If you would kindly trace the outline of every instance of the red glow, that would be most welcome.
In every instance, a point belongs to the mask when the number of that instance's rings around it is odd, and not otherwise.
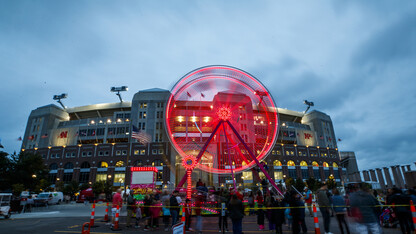
[[[133,172],[134,171],[151,171],[158,172],[158,169],[155,167],[131,167],[131,171]]]
[[[192,170],[196,165],[197,162],[196,161],[195,157],[192,156],[192,155],[188,155],[184,157],[182,163],[183,167],[188,170]]]
[[[223,106],[218,109],[217,114],[219,118],[225,121],[230,119],[232,115],[232,113],[230,108],[225,106]]]

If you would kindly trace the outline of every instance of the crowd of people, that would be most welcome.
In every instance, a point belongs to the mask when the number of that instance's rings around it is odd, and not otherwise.
[[[268,230],[277,233],[283,233],[284,226],[293,233],[307,233],[308,229],[305,220],[306,215],[313,216],[312,205],[315,200],[322,216],[321,220],[325,233],[331,233],[331,217],[336,217],[338,224],[337,230],[343,234],[352,232],[348,220],[354,220],[354,230],[358,233],[381,233],[381,226],[385,220],[385,210],[391,209],[390,216],[395,218],[403,233],[411,233],[414,228],[409,204],[411,199],[416,205],[416,195],[415,190],[409,190],[405,193],[397,188],[388,189],[386,197],[381,193],[373,192],[364,184],[348,188],[344,196],[338,189],[329,189],[325,183],[314,193],[307,187],[301,192],[292,187],[288,189],[280,188],[283,194],[275,194],[266,187],[262,187],[255,191],[239,189],[223,189],[208,188],[199,180],[192,200],[182,197],[176,189],[171,193],[165,191],[146,195],[141,206],[134,198],[132,190],[126,199],[127,208],[127,218],[126,222],[127,228],[133,228],[132,221],[135,215],[135,228],[140,228],[140,225],[144,225],[144,230],[154,230],[159,228],[159,219],[162,219],[164,231],[168,231],[179,222],[181,208],[184,208],[185,226],[186,231],[195,231],[191,228],[192,220],[196,221],[195,228],[197,233],[202,233],[203,227],[202,207],[209,208],[218,212],[218,232],[229,232],[228,220],[231,220],[233,233],[239,234],[243,233],[242,227],[243,219],[246,215],[256,216],[259,230]],[[122,207],[123,201],[120,189],[113,197],[112,213],[114,218],[117,206]]]

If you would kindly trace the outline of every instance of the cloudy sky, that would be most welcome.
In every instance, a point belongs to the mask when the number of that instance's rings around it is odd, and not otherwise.
[[[0,77],[1,81],[0,104],[0,137],[7,153],[20,149],[19,136],[23,136],[28,116],[31,110],[54,102],[51,96],[65,92],[70,96],[63,102],[70,107],[118,101],[117,97],[108,91],[111,86],[129,85],[129,91],[123,94],[124,99],[130,100],[136,91],[154,87],[170,89],[176,81],[189,71],[205,65],[220,64],[235,66],[256,76],[272,93],[279,107],[300,111],[306,109],[302,102],[305,98],[315,102],[315,109],[325,112],[332,117],[337,138],[343,139],[339,144],[340,151],[356,151],[360,170],[389,165],[412,163],[416,158],[416,1],[211,1],[51,1],[6,1],[0,1]]]

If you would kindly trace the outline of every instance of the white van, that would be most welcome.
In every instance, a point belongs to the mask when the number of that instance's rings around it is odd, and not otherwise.
[[[63,200],[63,193],[61,192],[42,192],[44,193],[40,193],[35,200],[35,204],[49,204],[47,205],[54,204],[60,204]]]

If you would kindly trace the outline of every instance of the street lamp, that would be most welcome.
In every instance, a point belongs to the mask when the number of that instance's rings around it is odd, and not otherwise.
[[[36,178],[37,177],[34,173],[32,176],[32,178]]]
[[[110,89],[111,92],[115,92],[118,97],[119,97],[121,103],[122,102],[124,101],[122,100],[120,92],[127,91],[128,89],[128,87],[126,86],[123,86],[119,87],[111,87],[111,91]]]
[[[56,100],[65,110],[66,108],[66,106],[62,103],[61,99],[63,99],[67,98],[68,94],[67,93],[63,93],[59,95],[54,95],[53,98],[53,100]]]

